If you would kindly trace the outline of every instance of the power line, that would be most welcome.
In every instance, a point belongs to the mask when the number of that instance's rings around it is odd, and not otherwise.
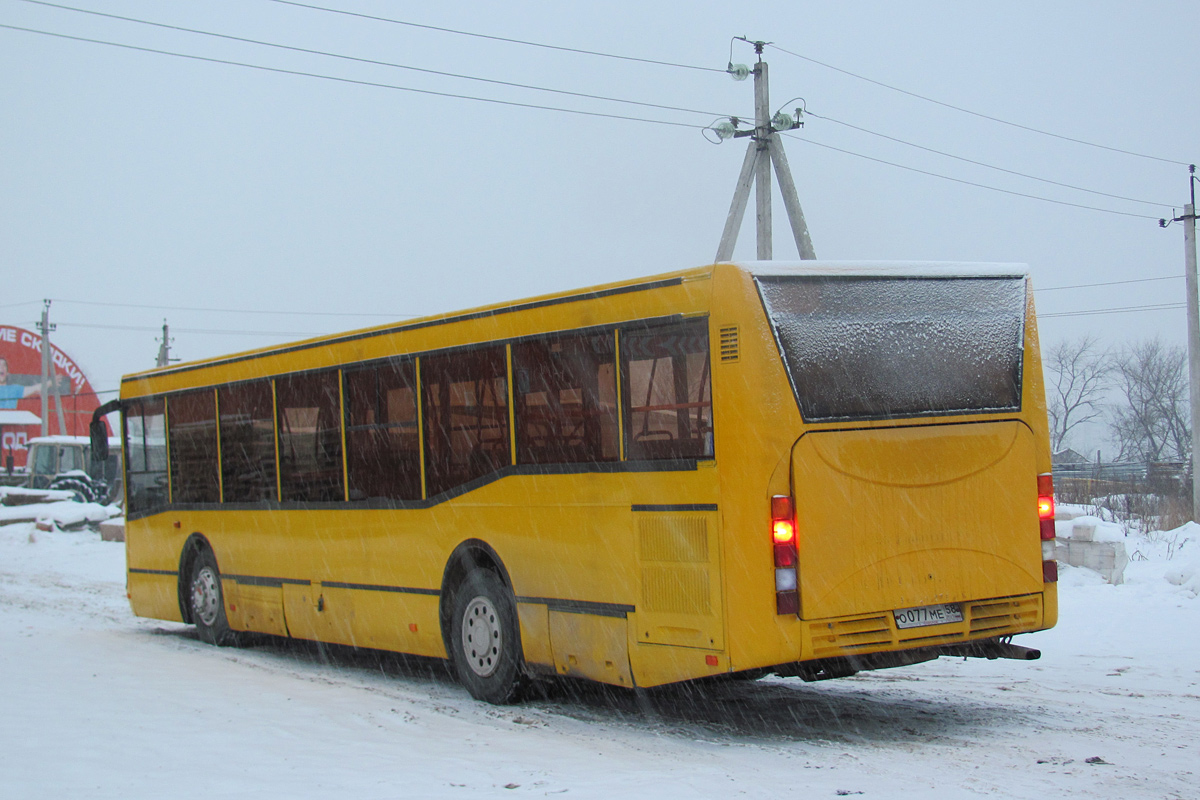
[[[224,313],[239,313],[259,315],[292,315],[296,316],[365,317],[396,319],[412,319],[420,315],[349,312],[286,311],[278,310],[237,309],[173,306],[72,300],[52,298],[52,302],[104,307],[147,309],[157,311],[178,311]]]
[[[956,155],[901,139],[810,111],[806,109],[804,113],[814,118],[821,119],[874,136],[927,152],[1012,175],[1052,185],[1110,198],[1148,205],[1161,208],[1171,208],[1173,204],[1148,201],[1091,189],[1045,178],[993,165],[980,161]]]
[[[701,71],[725,73],[724,69],[623,55],[569,47],[493,35],[484,34],[372,15],[288,0],[267,0],[280,4],[364,19],[470,37],[559,51],[661,66],[666,66]]]
[[[1114,307],[1110,308],[1054,313],[1040,313],[1036,316],[1041,319],[1098,315],[1147,311],[1155,311],[1181,309],[1186,307],[1186,303],[1174,303],[1172,304],[1158,304],[1138,306]]]
[[[888,161],[790,134],[782,134],[798,141],[897,168],[958,183],[1020,197],[1076,208],[1142,219],[1156,220],[1159,218],[1148,215],[1132,213],[1058,200],[1011,190],[957,178]]]
[[[172,332],[181,333],[224,335],[252,335],[278,337],[283,336],[321,336],[328,335],[329,331],[261,331],[218,329],[172,328]],[[66,323],[58,322],[58,326],[63,327],[93,329],[160,332],[162,327],[146,326],[132,326],[83,323]]]
[[[701,130],[706,126],[686,123],[550,106],[415,88],[392,84],[353,79],[303,71],[287,69],[145,47],[5,24],[0,24],[0,28],[58,38],[199,61],[241,67],[269,72],[314,78],[336,82],[456,99],[466,100],[513,107],[551,111],[584,116],[630,121]]]
[[[338,59],[377,66],[382,66],[439,76],[594,100],[619,103],[657,109],[699,114],[707,116],[727,116],[715,112],[585,93],[443,71],[386,61],[366,58],[260,40],[164,23],[64,5],[43,0],[20,0],[27,3],[143,25],[289,51]]]
[[[1073,289],[1078,289],[1138,283],[1171,280],[1180,280],[1186,276],[1178,275],[1124,280],[1064,286],[1035,288],[1034,292],[1043,292]]]
[[[1109,146],[1047,131],[978,112],[897,87],[792,51],[774,44],[767,44],[772,48],[792,56],[869,83],[940,106],[1001,124],[1061,140],[1131,156],[1182,166],[1188,166],[1189,162],[1165,158]]]

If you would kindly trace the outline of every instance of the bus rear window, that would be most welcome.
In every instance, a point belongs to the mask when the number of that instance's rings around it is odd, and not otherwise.
[[[807,421],[885,418],[943,414],[1020,410],[1025,290],[1024,277],[973,277],[969,278],[757,276],[758,286],[802,413]]]

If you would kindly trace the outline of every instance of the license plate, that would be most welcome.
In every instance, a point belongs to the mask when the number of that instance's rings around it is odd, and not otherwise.
[[[897,628],[902,629],[937,625],[964,621],[960,604],[939,604],[929,606],[900,609],[893,611]]]

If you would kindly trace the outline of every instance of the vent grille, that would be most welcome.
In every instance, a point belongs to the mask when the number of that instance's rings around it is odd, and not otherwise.
[[[814,657],[833,656],[868,648],[889,647],[892,643],[892,633],[888,617],[881,616],[869,618],[846,620],[824,623],[814,623],[811,628]]]
[[[642,565],[642,608],[649,612],[674,614],[707,615],[711,613],[709,572],[710,551],[707,520],[701,516],[655,516],[638,519],[639,548]]]
[[[702,517],[653,517],[638,520],[641,561],[693,563],[707,563],[709,559],[707,521]]]
[[[969,611],[970,625],[970,632],[972,636],[996,634],[1015,629],[1027,629],[1035,626],[1039,618],[1040,606],[1037,595],[971,604]]]
[[[738,326],[726,326],[719,329],[719,340],[720,360],[723,362],[735,362],[739,360],[739,330]]]
[[[644,566],[642,570],[642,593],[644,610],[659,613],[702,615],[710,614],[710,591],[708,571],[706,567],[699,566],[695,567],[678,566],[670,567]]]

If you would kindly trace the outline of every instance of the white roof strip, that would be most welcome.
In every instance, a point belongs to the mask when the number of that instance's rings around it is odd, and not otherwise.
[[[1029,266],[1017,263],[936,262],[927,261],[741,261],[732,263],[756,276],[860,276],[932,278],[973,277],[1029,277]]]

